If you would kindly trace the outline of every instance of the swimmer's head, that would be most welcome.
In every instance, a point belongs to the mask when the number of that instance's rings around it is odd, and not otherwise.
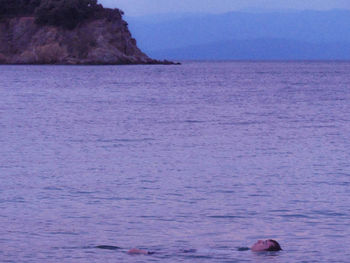
[[[278,251],[282,250],[282,249],[278,242],[274,240],[270,239],[266,240],[260,240],[255,243],[251,248],[251,250],[255,252],[266,251]]]

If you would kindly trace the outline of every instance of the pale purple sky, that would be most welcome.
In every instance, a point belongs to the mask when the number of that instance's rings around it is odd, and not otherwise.
[[[306,9],[317,10],[342,9],[350,9],[350,0],[100,0],[98,1],[107,7],[117,7],[125,11],[126,15],[133,16],[163,13],[184,13],[188,12],[217,13],[222,13],[237,10],[253,8],[276,9]]]

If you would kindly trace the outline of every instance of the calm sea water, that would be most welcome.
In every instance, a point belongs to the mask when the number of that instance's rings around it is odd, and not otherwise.
[[[0,262],[228,262],[350,262],[350,63],[340,62],[258,63],[230,62],[204,63],[187,62],[180,66],[91,66],[87,67],[51,66],[0,66]],[[250,247],[257,239],[276,238],[285,250],[277,253],[253,253],[249,251],[238,251],[238,247]],[[131,247],[145,248],[157,253],[147,256],[129,256],[124,252]],[[98,244],[120,246],[120,250],[97,249]]]

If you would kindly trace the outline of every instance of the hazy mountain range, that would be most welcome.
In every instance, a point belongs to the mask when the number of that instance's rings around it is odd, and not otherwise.
[[[155,16],[135,17],[126,17],[133,35],[137,39],[139,47],[153,58],[188,59],[283,59],[295,60],[300,59],[306,60],[311,59],[332,59],[341,60],[350,59],[350,11],[346,10],[318,11],[289,11],[260,12],[246,11],[221,14],[168,14]]]

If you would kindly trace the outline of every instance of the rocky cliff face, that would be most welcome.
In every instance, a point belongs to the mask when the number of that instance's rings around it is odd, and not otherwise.
[[[3,64],[106,64],[145,64],[168,63],[154,60],[150,58],[139,50],[127,27],[127,23],[121,18],[103,18],[85,21],[72,30],[68,30],[60,27],[50,26],[42,26],[35,23],[34,17],[15,17],[13,18],[8,18],[0,22],[0,63]]]

